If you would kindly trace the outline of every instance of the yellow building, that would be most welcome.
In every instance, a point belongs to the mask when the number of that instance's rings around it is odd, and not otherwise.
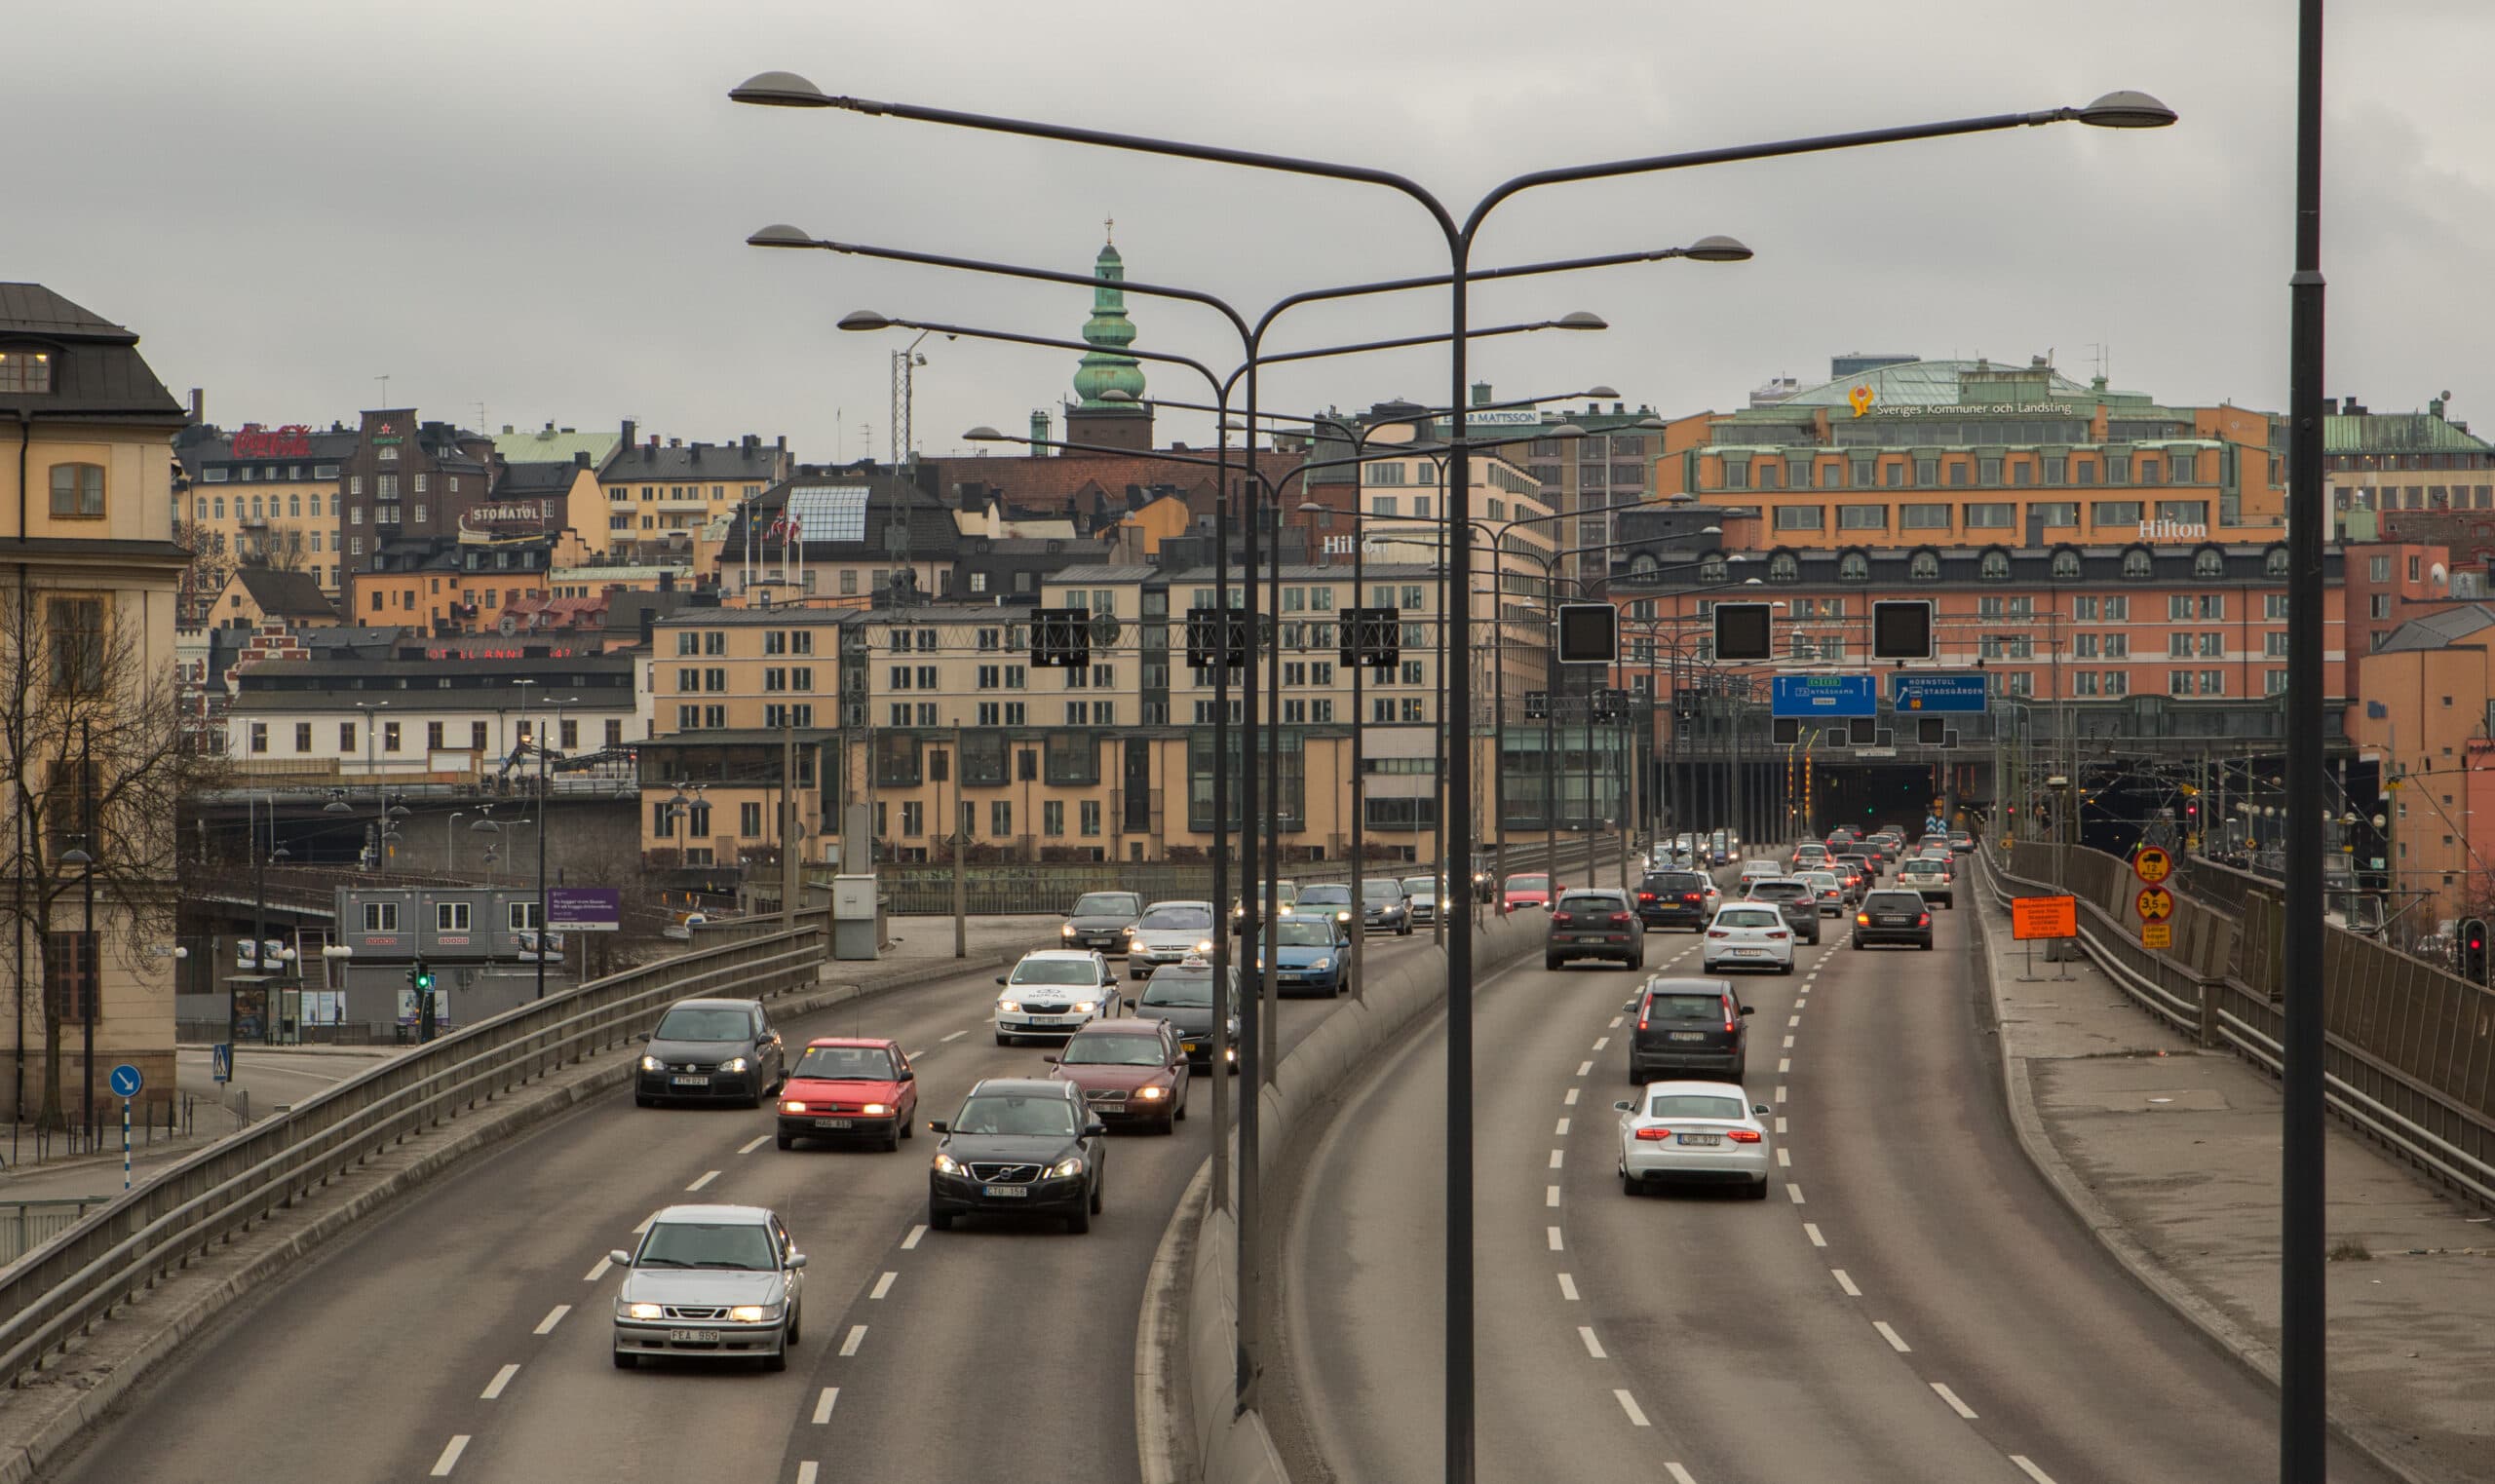
[[[203,585],[203,596],[214,593],[225,572],[248,561],[309,574],[331,598],[341,591],[344,560],[336,549],[342,466],[355,450],[359,435],[339,427],[320,431],[301,424],[270,428],[250,423],[231,433],[204,424],[185,429],[175,440],[174,508],[179,539],[202,556],[202,572],[216,574]]]
[[[686,557],[706,530],[794,469],[785,435],[768,443],[750,434],[731,443],[685,442],[652,436],[639,442],[636,424],[624,421],[620,446],[596,472],[605,518],[587,509],[574,509],[571,519],[583,535],[614,555]]]

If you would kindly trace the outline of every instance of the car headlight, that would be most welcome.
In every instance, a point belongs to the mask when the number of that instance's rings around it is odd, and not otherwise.
[[[1081,1174],[1084,1169],[1084,1161],[1080,1156],[1069,1158],[1050,1167],[1047,1173],[1052,1177],[1068,1177]]]
[[[1133,925],[1129,925],[1122,928],[1121,932],[1126,935],[1131,937],[1134,935],[1137,930]]]
[[[1091,1001],[1079,1002],[1073,1007],[1074,1012],[1082,1014],[1090,1014],[1095,1012],[1098,1003]]]
[[[648,1072],[656,1072],[665,1070],[665,1064],[658,1056],[645,1054],[639,1061],[640,1070]]]
[[[1349,922],[1352,917],[1352,913],[1347,909],[1338,911],[1337,916],[1338,921],[1343,922]]]
[[[1225,1047],[1225,1061],[1230,1062],[1236,1062],[1238,1058],[1237,1048],[1235,1046]]]
[[[947,1154],[938,1153],[933,1158],[933,1167],[938,1173],[956,1174],[961,1173],[962,1167],[960,1163]]]
[[[633,1303],[626,1306],[626,1312],[629,1317],[639,1320],[657,1319],[664,1317],[663,1306],[652,1303]]]
[[[1061,927],[1061,936],[1068,938],[1076,937],[1076,928],[1069,922]]]
[[[1313,971],[1325,970],[1331,967],[1331,960],[1327,957],[1320,957],[1309,964],[1308,968]]]
[[[732,1322],[748,1323],[758,1323],[773,1315],[774,1306],[735,1306],[730,1309],[728,1316]]]
[[[864,1114],[870,1116],[889,1116],[893,1111],[892,1105],[877,1102],[865,1104],[861,1111]]]
[[[1018,1002],[1010,1000],[999,1000],[996,1007],[998,1012],[1007,1013],[1018,1013],[1022,1010]]]
[[[1137,1090],[1136,1096],[1141,1100],[1151,1101],[1165,1099],[1168,1095],[1168,1089],[1158,1086],[1146,1086]]]
[[[1214,943],[1209,939],[1198,941],[1193,950],[1200,954],[1208,954],[1213,951]]]
[[[781,1111],[785,1113],[801,1114],[808,1111],[808,1106],[805,1102],[797,1100],[789,1100],[782,1102]]]
[[[748,1059],[743,1056],[739,1056],[728,1059],[720,1064],[720,1071],[731,1073],[741,1073],[747,1071],[749,1065]]]

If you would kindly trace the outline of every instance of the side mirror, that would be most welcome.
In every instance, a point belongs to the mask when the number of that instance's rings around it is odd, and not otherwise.
[[[1625,1112],[1633,1111],[1635,1105],[1630,1101],[1616,1101],[1613,1105],[1616,1111]]]
[[[1624,1014],[1635,1012],[1638,1004],[1634,999],[1624,1003],[1621,1008]]]
[[[947,1121],[940,1120],[929,1121],[927,1125],[930,1131],[939,1134],[946,1134],[950,1132]]]
[[[1060,1063],[1060,1055],[1052,1053],[1043,1056],[1043,1061],[1049,1064],[1055,1065]]]
[[[609,1263],[617,1267],[632,1267],[633,1258],[631,1253],[624,1249],[613,1249],[607,1254]]]
[[[802,1270],[808,1266],[808,1257],[802,1253],[790,1253],[787,1260],[787,1267],[791,1270]]]
[[[637,1042],[647,1044],[653,1039],[650,1033],[640,1033],[635,1038]]]
[[[1107,1129],[1105,1124],[1096,1121],[1086,1123],[1084,1132],[1086,1137],[1102,1137],[1106,1135]]]
[[[995,977],[995,982],[999,985],[1005,985],[1009,982],[1007,976],[1001,975]]]
[[[1747,1006],[1741,1006],[1739,1011],[1740,1015],[1746,1017],[1752,1015],[1754,1011],[1752,1008]]]
[[[903,1068],[898,1075],[898,1081],[904,1082],[914,1081],[915,1075],[913,1069]]]
[[[1771,1116],[1772,1110],[1767,1104],[1754,1104],[1751,1110],[1754,1116],[1763,1117]]]

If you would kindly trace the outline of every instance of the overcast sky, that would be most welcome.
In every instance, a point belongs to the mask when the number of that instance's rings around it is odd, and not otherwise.
[[[1090,309],[1086,290],[742,246],[748,231],[784,220],[827,237],[1084,271],[1111,215],[1131,273],[1260,306],[1298,289],[1444,271],[1440,240],[1417,208],[1384,191],[841,113],[741,108],[724,94],[752,71],[787,67],[835,92],[1248,147],[1401,170],[1456,205],[1527,169],[2082,101],[2115,87],[2148,90],[2183,116],[2164,133],[2055,128],[1535,191],[1503,208],[1483,235],[1478,266],[1739,236],[1758,252],[1746,266],[1659,264],[1477,289],[1477,324],[1598,311],[1610,331],[1485,342],[1473,363],[1506,397],[1608,385],[1670,415],[1737,405],[1769,376],[1823,379],[1832,352],[2031,357],[2175,402],[2284,407],[2290,250],[2293,0],[1791,0],[1769,6],[1606,0],[1556,7],[1465,1],[1075,6],[963,0],[494,0],[370,8],[314,0],[88,0],[11,12],[20,134],[0,185],[0,278],[34,280],[134,330],[169,386],[206,388],[213,421],[326,422],[388,400],[473,425],[641,426],[685,439],[784,435],[808,459],[887,453],[890,355],[907,336],[836,332],[848,309],[1071,337]],[[2481,0],[2346,0],[2332,9],[2325,216],[2331,393],[2406,410],[2448,388],[2457,415],[2495,433],[2494,318],[2495,103],[2480,75],[2495,47],[2495,5]],[[974,423],[1014,431],[1068,394],[1073,358],[1056,352],[931,339],[915,404],[920,450],[950,453]],[[1273,371],[1266,404],[1295,410],[1445,395],[1444,353],[1413,351]],[[1276,349],[1441,328],[1445,295],[1423,292],[1300,312],[1276,329]],[[1135,301],[1138,345],[1235,364],[1237,342],[1203,310]],[[1154,391],[1198,400],[1185,376],[1158,372]],[[1198,442],[1209,425],[1165,418],[1164,432]]]

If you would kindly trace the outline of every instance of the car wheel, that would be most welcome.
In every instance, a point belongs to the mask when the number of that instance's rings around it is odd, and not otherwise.
[[[1174,1110],[1171,1121],[1172,1123],[1185,1121],[1187,1114],[1186,1098],[1181,1094]],[[1169,1130],[1174,1132],[1174,1128]]]
[[[1768,1188],[1768,1182],[1763,1179],[1746,1187],[1745,1191],[1746,1199],[1755,1201],[1765,1199]]]
[[[618,1350],[613,1352],[613,1363],[615,1368],[621,1370],[635,1370],[637,1356]]]
[[[1079,1208],[1064,1217],[1065,1229],[1069,1235],[1085,1235],[1091,1230],[1091,1212],[1087,1209]]]
[[[1931,951],[1933,945],[1930,940],[1926,940],[1917,945],[1921,951]]]
[[[785,1372],[787,1367],[787,1337],[784,1334],[782,1348],[763,1357],[762,1366],[765,1371],[774,1373]]]
[[[895,1127],[885,1136],[884,1147],[886,1152],[898,1152],[904,1133],[905,1124],[897,1119]]]
[[[756,1110],[761,1107],[765,1099],[765,1093],[758,1085],[756,1090],[746,1099],[744,1106],[749,1110]]]
[[[1794,964],[1788,960],[1778,967],[1779,975],[1789,975],[1794,972]]]
[[[1009,1046],[1015,1045],[1015,1038],[1007,1033],[999,1030],[995,1035],[995,1043],[1001,1046]]]
[[[899,1119],[900,1128],[900,1136],[904,1139],[914,1138],[914,1116],[916,1109],[914,1104],[909,1111],[909,1116],[905,1116]]]
[[[791,1309],[786,1332],[784,1343],[785,1347],[792,1347],[801,1342],[802,1303]]]
[[[1561,960],[1555,957],[1546,955],[1546,971],[1556,971],[1561,966]]]
[[[635,1093],[634,1103],[637,1108],[649,1108],[655,1106],[655,1099]]]
[[[1105,1175],[1104,1170],[1094,1182],[1089,1203],[1089,1211],[1093,1214],[1097,1214],[1102,1210],[1105,1191]]]
[[[787,1151],[792,1149],[795,1141],[792,1135],[784,1132],[776,1134],[776,1148],[782,1151]]]
[[[1737,1062],[1730,1074],[1730,1081],[1737,1085],[1745,1084],[1746,1072],[1746,1055],[1742,1060]]]
[[[1643,1194],[1643,1180],[1623,1169],[1620,1174],[1623,1195],[1633,1198]]]

